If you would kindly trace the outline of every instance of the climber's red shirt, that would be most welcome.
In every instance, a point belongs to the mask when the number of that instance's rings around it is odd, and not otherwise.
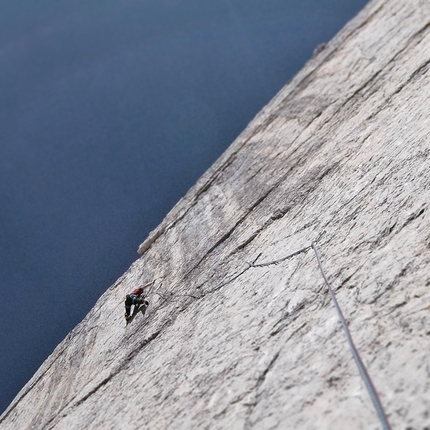
[[[134,295],[139,296],[143,294],[143,289],[144,288],[140,287],[138,288],[137,288],[130,293],[130,295]]]

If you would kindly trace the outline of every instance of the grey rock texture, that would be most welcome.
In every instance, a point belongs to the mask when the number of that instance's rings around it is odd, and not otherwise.
[[[247,263],[275,260],[305,246],[325,231],[319,242],[324,264],[352,333],[395,429],[430,429],[430,117],[430,2],[426,0],[374,0],[306,65],[298,75],[267,106],[139,247],[142,255],[118,281],[108,289],[87,316],[53,352],[0,418],[0,429],[377,429],[381,426],[358,373],[312,252],[296,256],[277,265],[255,268]],[[146,319],[138,317],[127,329],[123,320],[123,296],[137,285],[155,279]]]

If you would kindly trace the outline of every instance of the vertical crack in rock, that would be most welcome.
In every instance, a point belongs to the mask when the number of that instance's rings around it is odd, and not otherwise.
[[[259,376],[253,389],[255,393],[255,398],[253,402],[248,404],[247,416],[245,422],[244,429],[248,430],[253,427],[250,424],[250,418],[254,409],[259,402],[261,394],[259,391],[261,387],[265,381],[268,374],[272,369],[277,361],[281,351],[278,351],[273,357],[271,361],[269,362],[267,366]]]

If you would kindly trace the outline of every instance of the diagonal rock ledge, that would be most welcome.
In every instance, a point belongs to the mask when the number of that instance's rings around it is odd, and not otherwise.
[[[312,254],[301,254],[272,267],[250,267],[249,262],[275,260],[306,246],[325,230],[320,244],[326,268],[359,349],[380,394],[393,427],[419,429],[430,426],[429,368],[430,250],[429,208],[430,194],[430,123],[427,106],[430,93],[430,5],[427,1],[373,0],[277,95],[139,247],[142,257],[103,295],[83,321],[59,345],[0,418],[0,429],[234,428],[253,429],[291,428],[310,429],[377,429],[380,425],[351,357]],[[147,317],[124,328],[122,302],[124,294],[139,284],[156,278]]]

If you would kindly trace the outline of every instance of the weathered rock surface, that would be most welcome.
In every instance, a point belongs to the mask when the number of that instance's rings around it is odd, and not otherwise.
[[[395,429],[430,429],[430,160],[430,129],[429,108],[430,86],[430,1],[374,0],[307,64],[248,127],[139,248],[143,256],[103,295],[89,314],[56,349],[0,418],[0,429],[232,429],[380,429],[380,424],[351,356],[313,255],[311,251],[276,265],[255,269],[246,262],[274,260],[305,246],[325,230],[319,244],[327,271],[356,342]],[[147,315],[125,328],[122,302],[125,294],[137,285],[156,278]]]

